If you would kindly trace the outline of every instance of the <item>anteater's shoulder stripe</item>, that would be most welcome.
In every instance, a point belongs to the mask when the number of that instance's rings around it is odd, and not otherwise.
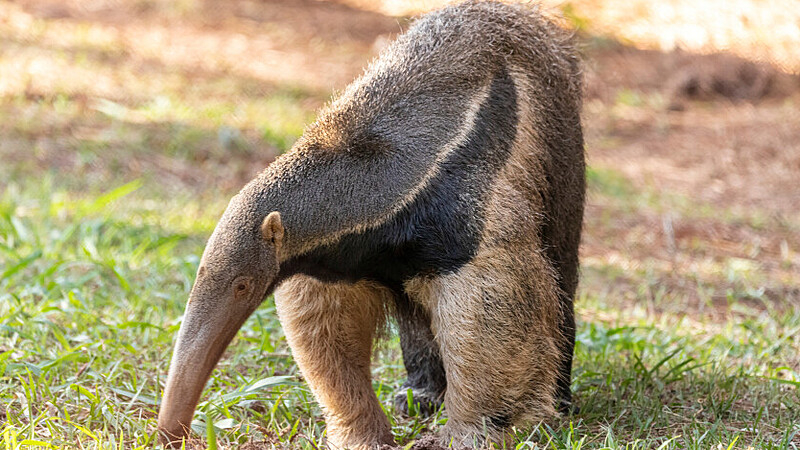
[[[436,156],[430,168],[423,174],[421,178],[396,204],[389,213],[344,231],[341,235],[355,232],[362,232],[386,223],[416,200],[420,193],[426,189],[441,171],[443,164],[454,152],[465,144],[475,127],[478,115],[488,96],[489,86],[482,86],[467,106],[463,121],[455,136],[443,146],[436,151]]]
[[[485,199],[493,180],[508,161],[513,150],[517,134],[517,93],[514,80],[507,71],[500,71],[492,80],[491,84],[472,100],[459,130],[447,144],[440,147],[433,159],[436,163],[423,172],[405,195],[396,200],[389,212],[377,218],[327,236],[328,240],[316,240],[316,245],[304,253],[289,258],[281,266],[282,277],[302,273],[330,281],[372,279],[398,289],[406,279],[422,274],[441,274],[456,271],[475,255],[480,245],[485,219]]]
[[[361,221],[331,230],[323,234],[312,234],[304,239],[296,240],[288,247],[282,256],[282,260],[301,255],[317,248],[335,243],[344,236],[354,233],[362,233],[379,227],[390,221],[399,213],[413,203],[438,175],[444,162],[458,149],[464,146],[475,127],[478,116],[489,95],[490,85],[481,86],[466,104],[466,111],[462,114],[463,119],[450,140],[434,151],[433,161],[421,175],[416,175],[417,181],[400,196],[386,201],[384,211],[372,211],[371,217],[365,214]],[[367,189],[385,189],[384,183],[398,183],[403,180],[391,179],[379,179],[373,181],[374,186],[367,186]],[[364,180],[358,180],[360,173],[347,174],[355,180],[340,180],[344,183],[364,183]],[[320,220],[320,217],[309,217],[305,223],[306,225],[313,220]],[[353,189],[365,189],[365,185],[354,185]],[[417,158],[420,156],[412,154],[410,158]],[[402,176],[402,173],[395,173],[394,176]],[[297,204],[288,207],[299,208]],[[288,233],[292,233],[293,229],[289,228]],[[286,218],[292,220],[291,215]],[[342,214],[346,213],[344,208]]]

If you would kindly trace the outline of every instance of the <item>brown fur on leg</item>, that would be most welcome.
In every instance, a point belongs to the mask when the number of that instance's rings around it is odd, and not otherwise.
[[[447,378],[445,405],[450,420],[442,431],[441,443],[456,448],[485,446],[489,443],[510,443],[510,425],[529,423],[555,414],[556,383],[561,362],[560,345],[563,339],[559,326],[563,312],[558,295],[557,274],[538,243],[536,215],[525,210],[536,211],[538,199],[535,195],[522,194],[517,183],[524,180],[511,178],[506,171],[492,187],[492,199],[487,210],[487,221],[481,245],[473,260],[454,273],[433,277],[418,277],[405,284],[406,291],[430,311],[433,332],[440,347]],[[519,212],[514,222],[508,221],[511,209]],[[520,253],[521,248],[531,249]]]
[[[384,317],[384,306],[392,297],[391,291],[371,282],[361,281],[354,284],[342,282],[325,283],[306,276],[294,276],[279,286],[275,293],[277,310],[294,357],[303,375],[326,413],[328,442],[332,448],[371,449],[394,443],[388,422],[372,389],[370,373],[370,359],[373,338]]]
[[[441,443],[456,448],[481,447],[490,442],[501,444],[510,442],[508,432],[511,426],[545,418],[554,414],[554,397],[560,357],[558,345],[558,321],[552,318],[558,315],[557,298],[520,280],[521,271],[514,269],[520,261],[498,248],[476,258],[456,273],[415,283],[426,285],[417,292],[427,291],[432,301],[433,329],[441,349],[447,380],[445,405],[449,421],[442,431]],[[544,260],[527,262],[547,272]],[[503,274],[515,273],[516,281]],[[422,287],[409,284],[408,288]]]

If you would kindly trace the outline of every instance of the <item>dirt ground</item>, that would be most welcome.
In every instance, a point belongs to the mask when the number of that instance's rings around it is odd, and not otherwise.
[[[586,95],[584,115],[588,165],[622,173],[638,192],[660,199],[610,220],[599,218],[610,213],[604,199],[590,196],[582,253],[584,258],[623,262],[621,267],[653,269],[660,272],[659,282],[690,297],[696,296],[697,282],[724,287],[729,282],[703,265],[735,261],[758,268],[770,290],[767,297],[797,300],[800,266],[797,251],[800,241],[800,190],[795,179],[800,170],[800,84],[797,77],[767,64],[749,61],[729,54],[700,55],[677,51],[668,53],[630,48],[614,43],[609,48],[591,48],[586,51]]]

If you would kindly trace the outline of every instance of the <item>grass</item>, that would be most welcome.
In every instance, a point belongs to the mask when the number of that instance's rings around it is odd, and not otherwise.
[[[193,38],[211,45],[252,30],[253,17],[228,16],[216,31],[206,29],[197,3],[147,1],[121,5],[130,20],[117,25],[100,10],[97,20],[55,19],[0,0],[0,266],[0,448],[155,449],[155,421],[173,343],[203,247],[232,194],[297,138],[329,93],[324,81],[325,69],[291,80],[257,71],[259,64],[239,66],[223,51],[206,53],[204,63],[194,68],[182,54],[193,54]],[[593,100],[587,109],[590,189],[585,231],[573,389],[581,412],[517,431],[517,449],[796,449],[800,447],[800,297],[797,281],[797,224],[766,209],[708,202],[634,181],[606,159],[598,163],[591,158],[635,136],[634,132],[614,133],[615,127],[659,109],[660,96],[623,87],[607,101]],[[269,298],[241,329],[212,376],[195,416],[193,446],[200,448],[320,448],[325,437],[322,415],[293,361]],[[372,381],[399,443],[407,447],[447,422],[446,411],[432,418],[401,419],[391,414],[391,397],[405,377],[396,336],[376,345]],[[304,50],[324,64],[327,58],[352,65],[348,78],[358,73],[374,43],[371,39],[317,43]],[[288,56],[300,40],[285,23],[268,22],[248,42],[289,42]],[[169,36],[177,51],[166,52],[152,38],[152,34]],[[142,45],[130,45],[129,36],[144,36]],[[575,6],[575,17],[588,17],[586,10]],[[164,27],[161,21],[178,20],[179,27]]]
[[[8,185],[0,198],[0,356],[1,440],[7,448],[153,448],[157,407],[174,337],[202,249],[225,202],[205,209],[193,198],[178,198],[154,205],[150,196],[140,195],[141,182],[132,182],[103,193],[81,195],[31,183]],[[657,274],[638,273],[633,290],[615,284],[609,273],[624,269],[590,264],[584,267],[584,285],[592,286],[612,280],[607,290],[584,288],[577,303],[579,322],[574,386],[581,413],[519,432],[519,448],[737,448],[797,448],[800,441],[800,375],[797,364],[800,311],[780,299],[752,298],[734,290],[725,300],[725,319],[718,320],[697,311],[686,315],[687,299],[661,286]],[[324,426],[319,409],[299,378],[269,298],[245,325],[210,380],[197,413],[194,430],[206,439],[211,436],[222,446],[250,443],[292,448],[314,448],[322,442]],[[375,388],[389,414],[391,394],[403,380],[397,341],[393,338],[376,349]],[[393,420],[393,429],[400,442],[410,442],[445,422],[445,416],[432,419]],[[618,192],[620,180],[599,170],[590,176],[593,189],[608,185],[610,194]],[[184,211],[196,213],[188,221]]]

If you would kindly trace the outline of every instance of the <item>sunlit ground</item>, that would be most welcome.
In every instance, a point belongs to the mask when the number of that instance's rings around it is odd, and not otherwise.
[[[547,10],[560,12],[582,30],[595,35],[607,36],[638,48],[671,51],[678,48],[699,53],[726,51],[751,59],[771,62],[786,71],[800,71],[800,57],[796,50],[800,37],[800,11],[795,0],[772,0],[768,2],[749,0],[716,0],[704,1],[682,0],[638,0],[622,2],[611,0],[545,0],[538,2],[524,0],[520,3],[541,4]],[[340,2],[390,15],[401,16],[416,14],[455,2],[444,0],[344,0]]]

